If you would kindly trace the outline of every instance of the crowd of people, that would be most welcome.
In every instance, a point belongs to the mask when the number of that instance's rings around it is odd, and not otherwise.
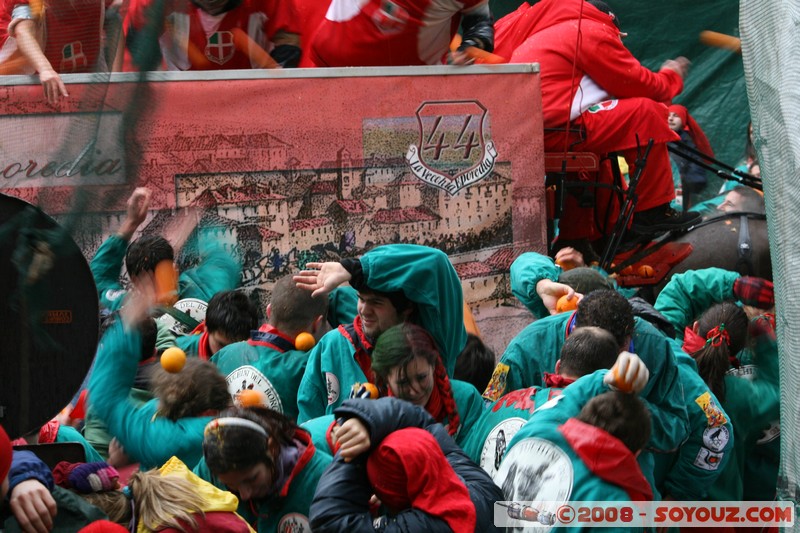
[[[511,290],[537,319],[517,334],[497,360],[476,335],[468,334],[462,285],[446,254],[434,248],[403,244],[378,246],[357,258],[315,264],[275,282],[263,325],[249,297],[239,289],[235,258],[206,242],[197,267],[180,273],[174,270],[174,248],[164,236],[136,235],[149,208],[149,190],[138,187],[129,198],[126,219],[90,260],[104,312],[103,333],[86,387],[77,396],[86,407],[68,409],[18,443],[80,442],[86,459],[47,465],[31,451],[11,451],[7,437],[0,440],[11,522],[28,532],[116,526],[144,531],[490,531],[496,528],[495,503],[540,501],[552,498],[607,501],[692,500],[773,500],[778,464],[779,398],[772,282],[715,268],[676,274],[652,305],[629,299],[602,270],[586,267],[574,248],[560,251],[574,268],[565,270],[548,256],[525,252],[511,264]],[[204,313],[181,318],[180,299],[201,295],[209,299]],[[195,330],[176,335],[174,318],[199,322]],[[577,298],[577,310],[558,312],[557,299]],[[171,357],[179,345],[187,357],[176,368]],[[163,267],[173,269],[165,288]],[[119,279],[124,262],[128,280]]]
[[[584,217],[562,219],[555,259],[529,251],[511,264],[510,291],[536,318],[495,358],[473,330],[458,275],[444,251],[405,243],[377,246],[356,258],[313,264],[274,283],[263,325],[252,300],[242,290],[239,258],[195,233],[199,264],[179,273],[174,259],[195,228],[182,223],[173,237],[139,234],[150,207],[150,190],[137,187],[130,196],[125,220],[90,259],[102,313],[102,337],[85,387],[63,413],[29,435],[8,437],[0,428],[0,475],[9,523],[24,531],[308,531],[495,531],[496,502],[651,500],[771,500],[775,497],[780,432],[774,297],[771,281],[713,268],[675,275],[652,304],[631,297],[602,271],[588,267],[571,243],[598,238]],[[60,73],[158,66],[176,70],[442,64],[469,64],[478,49],[518,62],[540,62],[546,151],[577,145],[602,156],[621,152],[635,173],[641,138],[654,140],[642,175],[631,229],[646,234],[690,227],[700,219],[699,211],[674,209],[675,189],[667,143],[681,141],[705,151],[701,131],[685,109],[666,107],[682,90],[688,59],[667,60],[657,73],[642,67],[624,46],[614,12],[601,0],[540,0],[494,23],[486,1],[382,0],[321,2],[260,0],[132,1],[118,15],[123,31],[115,34],[107,28],[114,3],[85,0],[54,4],[7,0],[0,11],[0,58],[6,66],[37,73],[51,104],[68,95]],[[86,459],[47,465],[31,451],[12,451],[12,443],[80,442]],[[763,211],[763,197],[747,187],[736,187],[720,200],[721,211]],[[679,168],[684,191],[699,192],[704,183],[695,169]],[[146,61],[148,42],[160,43],[157,62]],[[583,29],[579,50],[569,38],[577,20]],[[559,312],[560,298],[577,300],[577,309]],[[597,206],[617,209],[598,192]],[[105,47],[116,40],[125,44],[110,54]],[[600,178],[614,179],[605,165]],[[460,24],[460,44],[451,47]]]

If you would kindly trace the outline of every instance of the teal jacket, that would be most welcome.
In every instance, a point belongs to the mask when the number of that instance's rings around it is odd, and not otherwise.
[[[772,499],[776,482],[779,452],[779,432],[771,429],[779,427],[779,381],[777,373],[778,361],[775,342],[761,338],[754,351],[747,349],[738,356],[743,365],[738,369],[731,368],[725,378],[726,398],[721,405],[732,424],[736,436],[733,448],[729,453],[732,457],[709,492],[708,499]],[[735,299],[733,288],[735,281],[740,277],[738,273],[717,268],[709,268],[698,270],[691,270],[674,276],[659,294],[655,307],[671,321],[682,336],[684,327],[689,325],[714,303]]]
[[[489,475],[494,476],[500,465],[508,444],[515,434],[530,417],[535,409],[561,393],[561,388],[549,388],[532,387],[510,392],[488,406],[483,410],[481,418],[474,424],[468,436],[462,440],[462,448],[472,460],[479,464]]]
[[[463,295],[460,281],[446,254],[433,248],[415,245],[388,245],[378,247],[362,256],[360,260],[365,282],[371,289],[382,292],[403,291],[407,298],[416,303],[419,321],[433,336],[441,350],[441,356],[449,375],[453,374],[456,359],[465,346],[466,332],[463,322]],[[369,381],[354,358],[355,348],[339,328],[325,334],[311,352],[298,395],[299,423],[330,413],[347,398],[353,383]],[[371,345],[364,347],[371,353]]]
[[[543,318],[550,315],[535,288],[540,280],[547,279],[557,283],[563,270],[560,266],[556,265],[550,257],[534,252],[528,252],[520,255],[512,264],[510,268],[510,283],[512,292],[519,301],[537,318]],[[596,267],[591,267],[604,276],[608,275],[603,269]],[[625,293],[615,285],[618,292]]]
[[[600,370],[578,380],[564,389],[561,394],[538,408],[511,440],[499,470],[493,479],[502,488],[506,499],[520,501],[546,501],[556,506],[549,512],[555,512],[559,505],[571,501],[624,501],[652,499],[652,492],[633,454],[617,439],[599,429],[574,419],[587,400],[610,389],[601,382],[607,370]],[[633,515],[629,526],[639,530]]]
[[[79,431],[72,427],[61,425],[58,429],[55,442],[76,442],[82,445],[84,449],[86,462],[103,462],[105,460],[98,452],[84,437]]]
[[[135,462],[140,462],[142,470],[162,466],[171,456],[176,456],[187,464],[196,464],[202,455],[203,432],[206,425],[213,417],[190,417],[173,421],[158,415],[158,398],[139,406],[129,395],[138,367],[139,355],[141,351],[141,339],[137,331],[125,331],[122,321],[116,321],[108,330],[100,342],[92,375],[89,382],[88,400],[93,411],[107,426],[110,434],[117,437],[129,457]]]
[[[318,450],[324,451],[332,456],[335,455],[334,445],[331,432],[336,420],[334,415],[330,414],[308,420],[299,426],[309,433],[314,444]]]
[[[308,433],[299,429],[294,437],[307,446],[280,492],[261,500],[240,500],[237,511],[257,532],[297,532],[311,531],[308,520],[309,510],[318,482],[324,471],[332,461],[332,456],[315,447]],[[203,457],[194,469],[195,474],[223,490],[229,490],[222,482],[211,473]]]
[[[178,290],[179,298],[196,298],[206,302],[219,291],[232,290],[240,285],[241,265],[235,255],[228,252],[215,244],[204,244],[201,248],[199,265],[180,274]],[[90,263],[90,267],[96,284],[101,305],[113,311],[119,309],[122,305],[126,291],[120,282],[120,273],[129,242],[114,233],[102,243]]]
[[[328,304],[327,321],[332,328],[335,328],[342,324],[347,324],[351,323],[357,315],[358,292],[349,285],[343,285],[333,290],[328,297]]]
[[[375,291],[386,292],[402,291],[408,299],[416,303],[419,321],[437,342],[444,363],[449,375],[453,375],[456,360],[465,346],[467,336],[463,321],[463,295],[461,282],[447,255],[438,249],[418,245],[398,244],[380,246],[364,254],[360,259],[366,285]]]
[[[688,423],[684,393],[678,374],[675,346],[653,326],[646,321],[636,317],[633,337],[633,351],[642,359],[650,373],[650,379],[641,394],[653,414],[653,429],[648,448],[660,452],[672,452],[688,437]],[[567,335],[568,323],[573,313],[562,313],[537,320],[522,330],[508,345],[484,394],[484,398],[494,401],[507,392],[533,386],[544,386],[544,372],[554,372],[556,363]]]
[[[730,374],[725,376],[725,399],[721,404],[729,417],[736,435],[733,451],[733,456],[714,485],[709,490],[708,499],[713,500],[743,500],[747,486],[751,481],[745,475],[755,475],[753,482],[763,481],[766,485],[772,484],[772,490],[765,495],[774,494],[777,481],[776,465],[772,462],[760,460],[759,453],[763,454],[760,449],[770,444],[757,442],[762,438],[765,421],[778,420],[780,415],[780,397],[778,383],[778,358],[777,343],[765,339],[760,341],[771,346],[761,346],[758,352],[758,376],[751,380]]]
[[[174,338],[174,344],[183,350],[187,356],[194,357],[199,357],[200,353],[200,346],[204,336],[205,336],[207,344],[207,335],[201,334],[191,334],[189,335],[181,335]]]
[[[456,443],[463,448],[465,442],[474,431],[476,425],[483,415],[485,408],[485,404],[480,393],[472,384],[462,381],[454,379],[450,379],[451,387],[457,410],[459,414],[460,422],[460,426],[454,436]],[[442,421],[443,424],[448,421]]]
[[[682,339],[684,334],[684,328],[690,325],[707,309],[713,304],[728,300],[736,300],[733,290],[734,283],[741,275],[735,272],[718,268],[709,268],[698,270],[690,270],[673,276],[657,297],[654,307],[672,323],[675,328],[678,338]]]
[[[717,482],[731,458],[734,446],[734,429],[729,417],[722,408],[720,402],[697,373],[694,360],[686,354],[682,354],[677,357],[679,374],[686,398],[690,429],[688,438],[676,453],[664,454],[655,454],[655,471],[654,476],[659,490],[664,497],[669,496],[676,500],[687,501],[706,500],[710,488]],[[721,416],[715,416],[715,410],[720,412]]]
[[[270,408],[294,420],[298,418],[298,391],[308,361],[309,353],[275,345],[266,340],[260,340],[259,335],[274,335],[284,340],[289,346],[293,346],[293,340],[269,325],[264,325],[250,340],[238,342],[225,346],[210,359],[226,377],[229,391],[233,397],[243,389],[254,389],[263,392],[267,397]]]

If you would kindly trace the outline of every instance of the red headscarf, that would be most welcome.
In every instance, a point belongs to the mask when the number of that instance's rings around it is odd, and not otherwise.
[[[4,429],[0,425],[0,484],[5,479],[11,467],[12,455],[12,446],[9,438]]]
[[[367,471],[370,482],[380,500],[393,511],[399,511],[413,507],[445,521],[455,533],[473,533],[476,526],[476,511],[466,487],[449,464],[435,438],[427,431],[417,428],[407,428],[391,433],[370,455],[367,462]]]
[[[704,154],[710,157],[715,157],[709,141],[702,129],[689,113],[686,107],[678,104],[674,104],[669,107],[669,112],[674,113],[679,116],[684,126],[684,130],[688,132],[697,149]]]

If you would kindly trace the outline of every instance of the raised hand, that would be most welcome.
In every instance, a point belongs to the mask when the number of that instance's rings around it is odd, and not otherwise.
[[[312,263],[306,264],[306,269],[295,275],[293,277],[297,287],[312,291],[314,297],[327,295],[343,283],[350,281],[351,275],[339,262]]]

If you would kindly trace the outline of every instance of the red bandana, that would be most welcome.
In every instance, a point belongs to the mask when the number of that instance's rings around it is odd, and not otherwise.
[[[564,388],[573,383],[574,383],[575,379],[566,377],[559,374],[544,372],[544,383],[546,387],[553,388]]]
[[[370,482],[380,500],[393,512],[412,508],[420,510],[444,521],[456,533],[473,533],[476,525],[476,511],[466,487],[447,460],[435,438],[427,431],[417,428],[407,428],[390,433],[370,455],[367,461],[367,472]]]

